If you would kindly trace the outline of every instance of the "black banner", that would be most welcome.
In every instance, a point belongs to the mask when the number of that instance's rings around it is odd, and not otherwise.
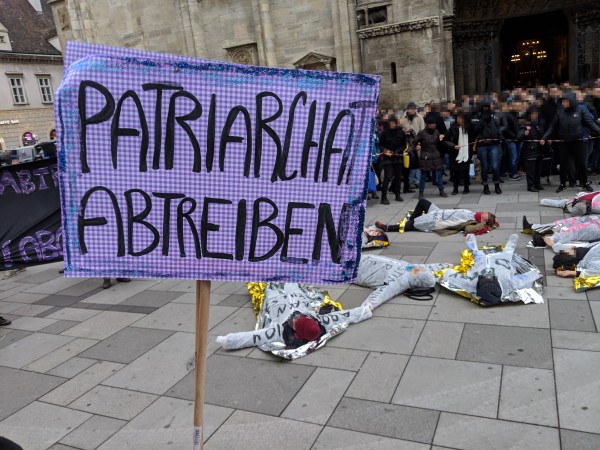
[[[0,167],[0,271],[53,262],[62,260],[62,235],[57,165],[55,158],[10,166]]]

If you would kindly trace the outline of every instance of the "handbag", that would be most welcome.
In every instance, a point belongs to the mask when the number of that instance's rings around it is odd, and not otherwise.
[[[368,188],[368,192],[376,192],[377,190],[377,177],[374,171],[372,165],[369,171]]]
[[[404,295],[411,299],[419,301],[428,301],[433,299],[433,295],[430,295],[435,291],[435,287],[430,287],[428,288],[417,288],[409,289],[405,291]]]

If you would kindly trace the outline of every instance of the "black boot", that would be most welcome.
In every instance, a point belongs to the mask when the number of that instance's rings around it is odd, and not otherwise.
[[[388,205],[390,204],[389,200],[388,200],[386,195],[382,195],[381,200],[380,204],[381,203],[383,205]]]
[[[396,193],[395,196],[395,200],[402,203],[403,199],[399,193]]]
[[[539,192],[539,190],[535,187],[530,185],[529,187],[528,185],[527,191],[532,192]]]
[[[532,227],[532,225],[527,221],[526,216],[523,216],[522,223],[522,228],[524,231],[527,230],[531,231]]]
[[[500,183],[495,183],[495,193],[498,194],[502,194],[502,191],[500,187]]]
[[[535,188],[539,191],[544,190],[544,187],[539,183],[535,185]]]
[[[486,195],[490,195],[490,193],[489,186],[486,184],[485,183],[483,193]]]

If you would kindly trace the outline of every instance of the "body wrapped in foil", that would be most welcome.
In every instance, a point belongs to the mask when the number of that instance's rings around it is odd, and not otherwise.
[[[594,245],[578,264],[576,269],[578,273],[578,276],[574,278],[574,289],[578,292],[597,287],[600,283],[600,245]]]
[[[557,220],[549,223],[541,224],[532,224],[531,229],[536,232],[543,234],[550,232],[556,233],[564,229],[566,229],[576,225],[599,220],[600,216],[596,215],[588,215],[584,216],[575,216],[567,218]]]
[[[237,349],[255,346],[264,351],[269,351],[280,357],[291,360],[299,358],[308,354],[324,345],[330,338],[342,332],[352,323],[357,323],[372,316],[371,309],[362,306],[344,311],[335,311],[325,314],[318,313],[321,307],[333,303],[324,291],[303,284],[291,283],[266,283],[263,298],[257,320],[256,329],[251,331],[232,333],[217,338],[217,342],[227,349]],[[283,337],[284,325],[294,313],[300,313],[316,320],[325,329],[325,333],[317,340],[308,342],[304,345],[296,348],[287,348]],[[248,290],[255,289],[257,283],[252,283]]]
[[[600,240],[600,219],[594,220],[577,223],[567,228],[561,228],[550,237],[553,242],[552,248],[556,253],[569,247],[569,244],[573,242],[594,242]]]
[[[480,304],[477,294],[477,284],[479,276],[492,269],[502,290],[502,302],[543,303],[541,279],[542,275],[535,265],[530,263],[515,252],[518,241],[518,235],[512,234],[505,246],[478,248],[475,235],[469,235],[466,240],[468,250],[463,251],[461,264],[451,269],[446,269],[436,273],[438,284],[469,299],[475,303]]]
[[[600,214],[600,192],[594,192],[590,193],[586,192],[580,192],[573,198],[565,199],[561,199],[547,198],[540,200],[540,205],[545,206],[559,208],[563,209],[566,213],[579,214],[578,210],[571,210],[570,206],[573,204],[574,200],[581,199],[588,199],[591,203],[591,207],[590,214]]]
[[[363,255],[360,262],[355,284],[375,289],[361,305],[369,306],[373,309],[390,299],[403,293],[408,289],[423,288],[435,286],[436,280],[434,273],[446,267],[450,267],[449,264],[413,264],[400,260],[374,255]]]

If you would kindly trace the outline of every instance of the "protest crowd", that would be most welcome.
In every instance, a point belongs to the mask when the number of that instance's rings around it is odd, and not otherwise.
[[[561,192],[572,186],[588,192],[594,191],[587,177],[600,172],[600,79],[588,86],[577,87],[569,84],[542,86],[476,95],[464,95],[461,99],[433,101],[420,106],[409,100],[404,110],[380,110],[374,132],[369,189],[371,198],[379,198],[377,191],[381,191],[381,204],[389,204],[388,192],[394,192],[396,201],[402,201],[401,193],[419,192],[419,198],[423,198],[426,183],[431,182],[438,187],[440,197],[447,197],[444,185],[451,183],[453,196],[457,194],[461,185],[463,194],[469,194],[472,181],[481,182],[484,194],[490,195],[489,178],[497,195],[502,193],[501,185],[506,178],[516,183],[526,177],[523,189],[532,192],[544,190],[540,180],[553,174],[560,174],[560,183],[555,192]]]

